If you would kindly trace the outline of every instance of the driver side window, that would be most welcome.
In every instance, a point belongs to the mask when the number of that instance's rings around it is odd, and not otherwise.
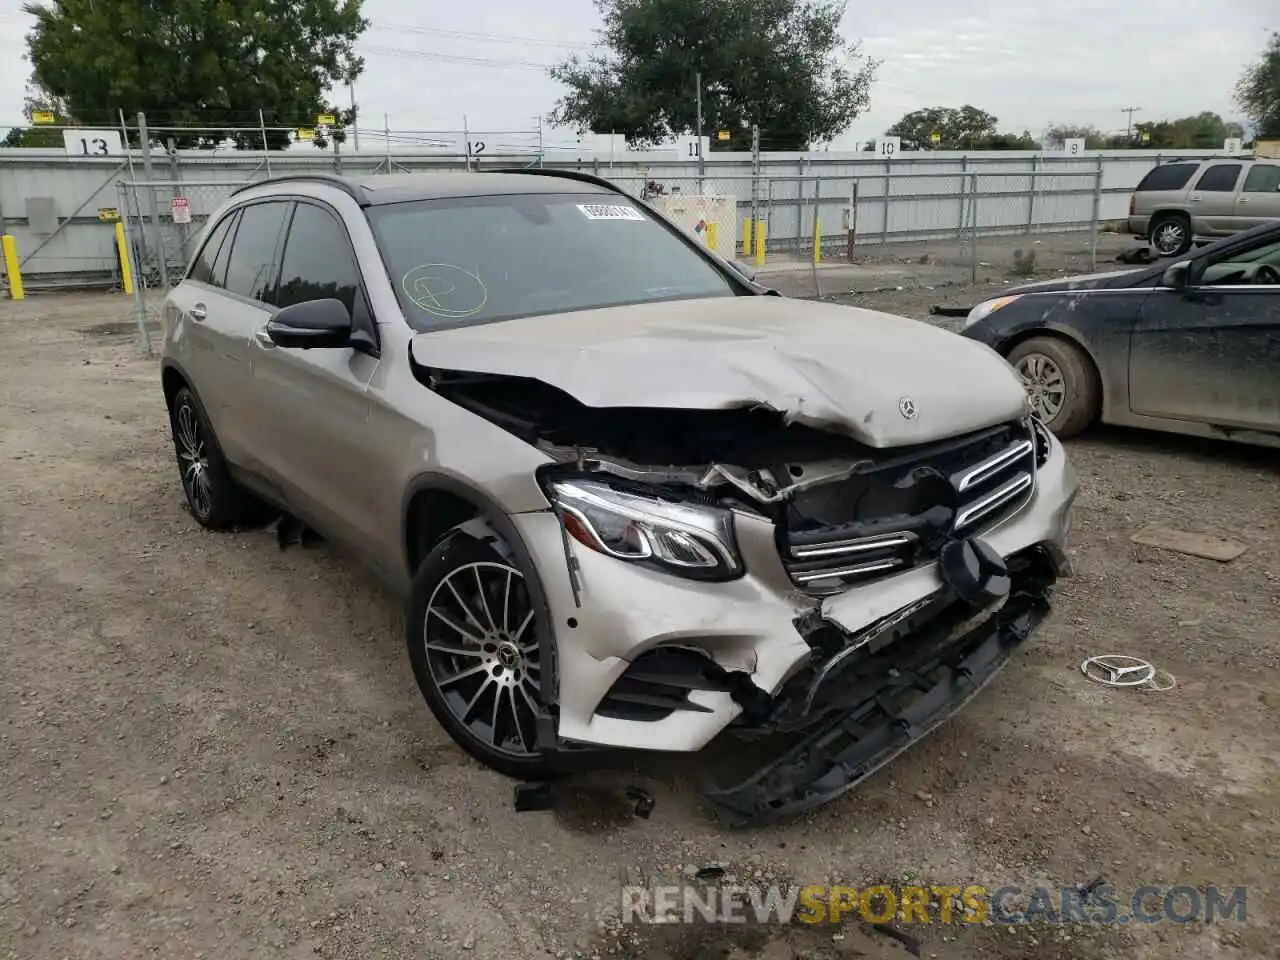
[[[1280,242],[1273,234],[1252,248],[1242,251],[1238,250],[1205,267],[1198,284],[1202,286],[1280,286]]]

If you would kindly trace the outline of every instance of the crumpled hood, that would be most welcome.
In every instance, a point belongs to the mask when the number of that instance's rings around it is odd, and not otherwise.
[[[1096,289],[1128,285],[1128,281],[1149,273],[1149,268],[1136,270],[1132,269],[1076,276],[1072,276],[1020,285],[1005,291],[1003,295],[1016,294]]]
[[[538,316],[418,334],[410,344],[414,361],[427,368],[533,378],[564,391],[586,406],[714,409],[765,406],[779,411],[786,419],[844,434],[875,448],[894,447],[937,440],[1019,418],[1026,410],[1025,390],[1007,363],[989,347],[920,322],[864,309],[770,296],[684,300]]]

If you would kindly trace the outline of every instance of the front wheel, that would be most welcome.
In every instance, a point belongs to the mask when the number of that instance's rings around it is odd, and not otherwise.
[[[405,629],[410,659],[418,686],[433,714],[458,745],[486,765],[507,775],[528,779],[549,775],[548,758],[537,747],[536,719],[544,666],[540,654],[537,617],[525,577],[500,540],[480,540],[459,528],[435,548],[422,563],[412,583]]]
[[[1023,342],[1010,351],[1008,361],[1016,370],[1027,392],[1033,413],[1060,438],[1074,436],[1086,428],[1096,417],[1100,407],[1101,387],[1090,359],[1075,345],[1057,338],[1039,337]]]

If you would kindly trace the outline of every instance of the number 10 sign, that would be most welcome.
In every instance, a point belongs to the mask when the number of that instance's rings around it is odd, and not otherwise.
[[[64,144],[67,155],[74,157],[105,157],[122,156],[124,152],[119,131],[80,129],[63,129]]]

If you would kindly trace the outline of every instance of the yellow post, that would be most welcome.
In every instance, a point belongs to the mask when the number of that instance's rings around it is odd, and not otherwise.
[[[131,265],[127,245],[123,222],[117,221],[115,225],[115,234],[117,251],[121,270],[122,288],[124,293],[131,296],[134,290]]]
[[[15,239],[12,235],[6,234],[0,237],[0,249],[2,249],[5,268],[8,279],[10,297],[14,300],[21,300],[25,297]]]
[[[821,262],[821,237],[820,220],[815,216],[813,242],[813,263],[817,264]]]
[[[753,220],[749,217],[743,218],[743,256],[750,256],[753,250],[752,241],[752,232]]]
[[[761,219],[756,225],[754,238],[755,244],[755,262],[757,266],[764,266],[766,259],[766,242],[767,220]]]
[[[717,233],[717,224],[710,221],[707,225],[707,246],[714,251],[718,250]]]

